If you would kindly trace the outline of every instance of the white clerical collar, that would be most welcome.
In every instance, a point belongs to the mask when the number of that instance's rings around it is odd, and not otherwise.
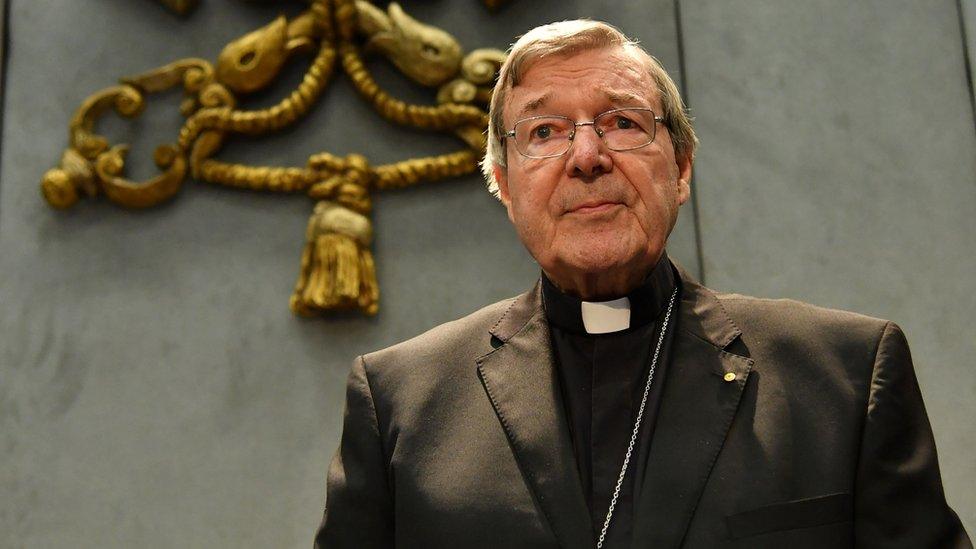
[[[623,297],[615,300],[600,302],[590,302],[584,301],[580,302],[582,322],[587,333],[592,334],[605,334],[625,330],[630,327],[631,315],[631,303],[629,297]]]
[[[604,302],[584,302],[578,297],[564,292],[558,288],[543,271],[541,278],[541,290],[542,304],[549,324],[556,329],[579,335],[591,335],[606,334],[641,327],[657,320],[667,307],[670,294],[677,285],[677,279],[666,253],[662,253],[660,260],[640,285],[618,299]]]

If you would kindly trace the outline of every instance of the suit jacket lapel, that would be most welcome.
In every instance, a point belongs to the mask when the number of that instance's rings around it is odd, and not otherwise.
[[[724,442],[753,363],[752,359],[729,353],[724,349],[742,334],[715,296],[678,267],[683,287],[673,348],[645,473],[636,502],[633,536],[633,547],[678,548],[681,544],[713,465]]]
[[[587,548],[593,545],[591,522],[579,478],[552,353],[549,330],[541,305],[539,285],[516,300],[490,332],[501,343],[494,351],[478,359],[478,371],[487,394],[504,429],[524,477],[561,546],[569,548]]]

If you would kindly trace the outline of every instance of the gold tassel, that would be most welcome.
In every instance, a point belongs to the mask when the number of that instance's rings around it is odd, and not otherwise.
[[[372,254],[369,248],[372,238],[372,226],[367,217],[335,202],[323,200],[317,203],[308,225],[298,281],[290,301],[291,311],[304,316],[312,316],[326,311],[356,309],[374,316],[378,310],[379,291]]]

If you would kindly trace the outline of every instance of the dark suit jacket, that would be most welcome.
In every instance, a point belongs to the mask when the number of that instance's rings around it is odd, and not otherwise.
[[[903,332],[894,323],[794,302],[713,293],[681,273],[683,288],[669,366],[646,471],[640,480],[634,512],[634,548],[960,548],[972,546],[955,513],[945,503],[933,439]],[[315,540],[318,548],[421,547],[544,547],[589,548],[595,545],[559,389],[548,329],[537,288],[438,327],[407,342],[358,358],[349,378],[342,442],[329,470],[325,516]]]

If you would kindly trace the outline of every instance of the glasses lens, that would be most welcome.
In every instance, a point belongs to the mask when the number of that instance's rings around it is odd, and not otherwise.
[[[570,136],[574,127],[573,122],[567,118],[546,116],[526,119],[517,122],[514,127],[516,148],[524,155],[531,157],[559,156],[567,151],[570,145]]]
[[[619,109],[603,113],[594,120],[595,125],[602,135],[608,147],[613,150],[626,150],[638,148],[649,144],[654,140],[656,128],[655,113],[648,109]]]

